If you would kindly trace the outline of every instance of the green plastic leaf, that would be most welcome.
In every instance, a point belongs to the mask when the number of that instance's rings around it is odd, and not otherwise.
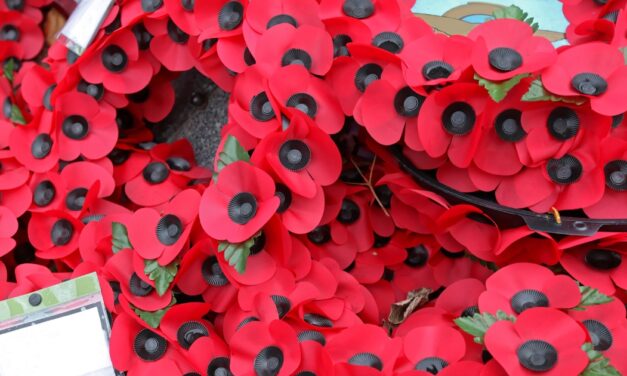
[[[608,359],[601,353],[594,350],[592,343],[586,343],[581,347],[587,354],[590,362],[586,368],[581,374],[581,376],[619,376],[620,374],[610,363]]]
[[[585,99],[575,97],[573,98],[568,98],[556,96],[548,92],[544,87],[540,79],[535,79],[531,84],[529,89],[527,93],[523,95],[522,100],[527,102],[546,101],[562,102],[575,104],[580,105],[584,103]]]
[[[499,102],[503,100],[507,95],[510,90],[520,83],[521,80],[529,76],[528,74],[524,74],[518,75],[506,81],[500,82],[496,82],[490,81],[479,76],[480,75],[475,74],[474,78],[478,82],[480,86],[484,87],[495,102]]]
[[[261,234],[259,233],[246,241],[241,243],[237,243],[221,242],[218,246],[218,251],[224,253],[225,260],[239,273],[241,274],[245,272],[247,263],[247,260],[250,255],[250,248],[254,245],[256,238]]]
[[[508,315],[505,312],[498,310],[496,316],[489,313],[477,313],[471,317],[460,317],[454,320],[456,325],[465,332],[473,336],[476,343],[483,344],[483,339],[487,331],[492,325],[498,321],[515,321],[515,317]]]
[[[10,58],[4,63],[3,68],[3,74],[6,79],[12,84],[14,79],[14,72],[16,67],[15,64],[15,60],[12,58]]]
[[[581,300],[579,304],[574,308],[577,310],[585,310],[585,308],[589,306],[605,304],[613,301],[613,298],[602,293],[597,289],[587,286],[579,286],[581,294]]]
[[[112,222],[112,250],[114,254],[118,252],[123,249],[133,249],[128,237],[128,233],[127,229],[124,224],[116,222]]]
[[[11,108],[10,119],[13,123],[23,125],[27,124],[26,123],[25,119],[20,109],[17,105],[13,104],[12,104]]]
[[[135,313],[145,322],[152,328],[158,328],[163,317],[168,310],[176,303],[176,300],[173,296],[171,302],[167,307],[157,311],[144,311],[139,309],[135,307],[132,307]]]
[[[250,157],[246,149],[242,147],[238,140],[234,137],[229,135],[226,139],[223,146],[222,151],[218,155],[217,165],[217,169],[214,173],[213,177],[214,181],[217,181],[218,174],[222,169],[228,165],[237,161],[241,161],[250,162]]]
[[[145,266],[144,271],[146,275],[148,275],[149,279],[155,282],[155,287],[157,292],[159,296],[163,296],[167,291],[170,285],[174,279],[178,271],[179,262],[176,260],[170,264],[165,266],[161,266],[156,260],[145,260]]]
[[[539,28],[539,24],[535,22],[533,17],[529,17],[528,13],[523,11],[521,8],[515,5],[510,5],[509,7],[501,8],[494,11],[493,15],[495,19],[516,19],[525,22],[530,25],[533,31],[536,32]]]

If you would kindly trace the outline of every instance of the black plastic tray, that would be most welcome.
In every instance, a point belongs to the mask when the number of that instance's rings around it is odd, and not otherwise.
[[[424,188],[439,194],[452,204],[470,204],[479,208],[497,223],[500,228],[507,229],[526,225],[533,230],[555,234],[566,235],[591,236],[600,231],[607,232],[627,232],[627,219],[592,219],[584,217],[561,216],[561,223],[557,222],[555,216],[550,214],[541,214],[526,210],[515,209],[500,205],[493,201],[460,192],[440,183],[430,174],[415,167],[409,159],[405,157],[399,147],[393,147],[389,150],[398,162],[401,168],[407,172]]]

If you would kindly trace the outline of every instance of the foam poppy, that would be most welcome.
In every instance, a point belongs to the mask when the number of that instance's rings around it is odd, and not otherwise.
[[[400,56],[404,50],[408,42],[415,40],[423,36],[433,34],[433,29],[420,17],[402,15],[399,23],[392,22],[381,25],[375,29],[371,29],[373,37],[370,43],[374,46],[392,55]]]
[[[624,59],[618,48],[599,42],[595,42],[571,47],[560,53],[555,63],[546,69],[542,75],[542,82],[549,91],[555,94],[569,97],[580,96],[588,98],[591,106],[594,111],[604,115],[611,116],[623,113],[627,110],[627,105],[620,99],[624,97],[624,87],[627,80],[627,68],[624,64]]]
[[[605,180],[605,189],[602,198],[597,202],[584,208],[584,212],[589,216],[593,218],[623,218],[627,208],[625,200],[625,192],[627,189],[627,141],[613,137],[608,137],[601,143],[601,155]]]
[[[196,61],[192,52],[191,45],[197,43],[196,37],[187,33],[179,28],[175,22],[169,17],[153,18],[143,20],[147,30],[153,36],[150,42],[150,51],[155,58],[168,70],[177,72],[191,69],[194,65]]]
[[[558,310],[549,308],[533,308],[522,313],[517,319],[515,323],[507,320],[497,322],[490,327],[485,335],[485,343],[489,352],[510,375],[534,375],[540,372],[549,375],[578,374],[585,369],[589,361],[587,355],[581,348],[585,341],[587,336],[581,325],[564,313]]]
[[[150,84],[141,90],[135,93],[130,93],[126,95],[130,103],[126,108],[129,111],[142,115],[144,119],[150,122],[156,123],[161,121],[170,113],[174,106],[175,102],[175,94],[172,86],[171,79],[168,75],[162,74],[152,80]]]
[[[458,80],[471,64],[468,58],[472,54],[473,41],[464,36],[458,35],[447,36],[443,34],[427,34],[409,42],[406,49],[401,54],[403,71],[406,82],[411,87],[417,90],[425,86],[443,85]]]
[[[220,171],[218,182],[211,185],[204,191],[200,204],[200,221],[205,231],[212,237],[219,240],[226,240],[232,243],[237,243],[247,240],[257,233],[275,212],[281,202],[275,195],[275,186],[270,176],[262,170],[245,162],[238,161],[230,164]]]
[[[337,58],[341,56],[349,56],[348,45],[350,43],[355,43],[367,45],[372,39],[371,31],[364,23],[357,19],[345,17],[338,17],[324,20],[324,26],[332,38],[334,51],[333,58]]]
[[[212,325],[207,320],[203,318],[210,310],[210,304],[202,302],[189,302],[175,305],[168,310],[160,322],[159,327],[165,337],[172,343],[178,343],[181,349],[188,350],[199,338],[206,337],[212,337],[217,335],[214,330]]]
[[[366,128],[369,134],[379,143],[385,145],[390,145],[398,142],[401,138],[406,125],[410,127],[416,127],[416,121],[425,97],[408,86],[403,76],[400,66],[393,64],[388,64],[383,70],[380,80],[375,81],[367,87],[363,95],[357,102],[354,111],[355,120]]]
[[[59,209],[63,210],[75,216],[81,216],[85,214],[89,207],[93,205],[95,200],[109,196],[113,193],[115,186],[114,180],[111,175],[111,169],[93,162],[82,161],[72,163],[64,167],[60,173],[60,177],[64,182],[63,186],[66,190],[57,192],[53,183],[51,186],[49,181],[43,182],[37,185],[33,194],[33,201],[36,205],[41,204],[45,205],[48,201],[53,202],[56,195],[59,195],[63,204]]]
[[[89,82],[97,84],[102,83],[106,89],[116,93],[134,93],[148,85],[154,73],[150,61],[141,54],[136,37],[131,30],[123,29],[104,39],[98,47],[90,49],[88,53],[82,56],[78,68],[82,76]]]
[[[13,128],[9,137],[9,146],[17,160],[30,170],[36,172],[45,172],[50,170],[59,162],[59,152],[58,133],[54,131],[53,124],[52,113],[48,111],[40,111],[36,112],[31,122],[25,126]]]
[[[464,168],[469,166],[479,144],[482,134],[481,126],[483,119],[483,114],[490,100],[485,90],[476,84],[464,83],[457,83],[429,95],[424,102],[418,115],[417,128],[421,146],[428,155],[435,158],[447,155],[451,163],[457,167]],[[406,137],[405,141],[408,146],[415,150],[419,150],[412,137]]]
[[[529,24],[519,20],[509,19],[498,19],[478,25],[467,36],[475,42],[471,58],[473,67],[480,76],[486,79],[496,81],[504,81],[517,75],[538,72],[549,66],[555,61],[557,54],[553,46],[549,40],[540,36],[534,36],[534,32]]]
[[[0,40],[7,41],[14,41],[20,44],[23,50],[25,59],[32,59],[37,56],[43,47],[44,41],[43,31],[39,27],[36,21],[22,13],[13,11],[7,12],[0,12]]]
[[[335,364],[335,375],[391,375],[403,346],[401,338],[389,338],[382,328],[374,325],[363,324],[356,325],[341,332],[329,339],[326,346],[328,352]]]
[[[259,322],[252,322],[246,325],[234,334],[230,342],[231,348],[231,370],[238,375],[259,375],[263,374],[284,375],[289,375],[296,370],[301,360],[301,353],[296,334],[290,326],[282,321],[277,320],[269,323]]]
[[[78,250],[78,241],[81,231],[84,226],[83,223],[74,218],[68,213],[61,211],[51,211],[44,213],[33,213],[28,225],[28,239],[36,250],[37,257],[45,259],[60,259],[67,258]]]
[[[222,375],[232,375],[230,367],[230,356],[229,349],[222,339],[216,335],[211,337],[199,337],[191,346],[188,353],[188,358],[198,371],[206,370],[206,374],[215,376]],[[194,376],[198,374],[193,372],[188,376]]]
[[[398,25],[401,21],[401,5],[399,1],[371,0],[321,0],[320,5],[320,15],[323,20],[342,17],[355,19],[359,20],[368,26],[373,33],[381,32],[392,25]]]
[[[220,40],[235,35],[241,35],[242,31],[242,27],[248,5],[248,0],[219,0],[208,2],[202,1],[195,5],[195,12],[197,21],[202,29],[199,39],[204,40],[212,38],[219,38]]]
[[[303,67],[296,65],[290,65],[277,69],[269,80],[269,85],[271,93],[279,104],[283,107],[284,111],[294,109],[304,113],[315,121],[317,126],[328,134],[334,134],[339,132],[342,128],[344,124],[344,117],[339,103],[326,82],[308,73]]]
[[[276,183],[276,195],[281,199],[277,213],[286,229],[295,234],[306,234],[315,229],[320,223],[324,210],[324,191],[320,186],[316,187],[316,192],[314,196],[310,198],[301,195],[291,190],[279,180]]]
[[[581,296],[578,286],[573,279],[564,275],[555,275],[548,269],[539,265],[527,263],[517,263],[505,267],[497,271],[486,280],[486,290],[479,298],[479,308],[481,312],[495,313],[499,310],[514,315],[535,307],[548,307],[560,309],[574,307],[579,303]]]
[[[413,329],[403,336],[403,344],[404,354],[407,358],[415,370],[431,374],[437,374],[450,365],[460,360],[464,357],[466,350],[466,346],[463,336],[456,330],[450,327],[442,326],[424,326]]]

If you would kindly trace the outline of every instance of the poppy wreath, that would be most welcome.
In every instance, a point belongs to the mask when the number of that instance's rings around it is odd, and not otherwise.
[[[109,351],[114,368],[127,374],[235,376],[396,375],[490,376],[509,375],[627,375],[627,272],[621,258],[627,254],[627,234],[600,232],[592,236],[557,236],[523,227],[506,228],[474,205],[452,203],[419,185],[399,167],[388,148],[394,144],[418,168],[431,171],[439,181],[462,192],[486,194],[502,205],[539,212],[581,210],[590,218],[627,218],[627,65],[627,0],[562,0],[569,44],[558,48],[537,33],[538,26],[522,9],[512,6],[496,11],[492,20],[475,27],[468,36],[440,34],[411,13],[411,0],[117,0],[85,53],[77,55],[60,42],[48,43],[43,22],[55,5],[51,0],[6,0],[0,2],[0,268],[0,300],[21,295],[89,273],[97,273],[106,306],[113,320]],[[189,140],[156,143],[154,126],[173,110],[176,95],[171,81],[193,68],[229,93],[228,115],[213,166],[199,166]]]

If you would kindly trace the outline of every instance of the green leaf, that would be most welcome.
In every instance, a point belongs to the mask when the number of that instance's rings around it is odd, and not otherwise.
[[[116,222],[112,222],[112,250],[114,254],[118,252],[123,249],[133,249],[128,237],[128,233],[127,229],[124,224]]]
[[[26,123],[25,119],[20,109],[17,105],[13,104],[12,104],[10,116],[10,120],[14,123],[16,124],[25,125]]]
[[[214,181],[217,181],[218,174],[223,168],[232,163],[237,161],[241,161],[250,162],[250,157],[246,149],[242,147],[238,140],[234,136],[229,135],[226,139],[223,146],[222,151],[218,154],[217,169],[214,173],[213,177]]]
[[[523,95],[522,100],[527,102],[544,101],[549,101],[570,103],[578,105],[585,103],[585,99],[576,97],[572,98],[568,98],[556,96],[548,92],[544,87],[540,79],[535,79],[531,84],[529,89],[527,93]]]
[[[510,90],[520,83],[521,80],[529,76],[528,74],[524,74],[518,75],[506,81],[500,82],[496,82],[490,81],[481,77],[477,74],[475,74],[474,78],[479,84],[481,86],[485,88],[495,102],[499,102],[503,100],[507,95]]]
[[[573,309],[578,310],[585,310],[585,307],[604,304],[611,302],[613,298],[602,293],[597,289],[587,286],[579,286],[581,294],[581,300],[579,304]]]
[[[484,314],[477,313],[472,317],[460,317],[454,320],[456,325],[465,332],[473,336],[476,343],[483,344],[483,338],[488,329],[497,321],[515,321],[515,317],[508,315],[505,312],[498,310],[496,316],[489,313],[482,313]]]
[[[586,352],[590,361],[590,362],[586,368],[581,374],[581,376],[620,376],[620,373],[610,364],[609,360],[601,353],[594,350],[592,343],[586,343],[582,346],[582,350]]]
[[[145,266],[144,271],[146,275],[148,275],[149,279],[155,282],[156,291],[159,296],[163,296],[167,291],[178,271],[179,261],[176,260],[166,266],[162,266],[155,260],[145,260]]]
[[[497,9],[493,13],[494,19],[516,19],[525,22],[530,25],[535,33],[539,28],[539,24],[534,22],[534,17],[528,17],[528,13],[523,11],[521,8],[515,5],[510,5],[509,7]]]
[[[158,328],[163,317],[168,310],[176,303],[176,300],[173,296],[170,304],[166,307],[160,310],[156,311],[144,311],[137,308],[133,306],[131,306],[136,314],[146,323],[153,328]]]
[[[218,246],[218,251],[224,253],[225,260],[237,271],[241,274],[245,272],[248,258],[250,255],[250,248],[254,245],[256,238],[262,233],[259,233],[246,241],[241,243],[237,243],[221,242]]]
[[[14,58],[10,58],[4,63],[3,68],[3,74],[6,79],[12,84],[14,79],[14,72],[16,67]]]

